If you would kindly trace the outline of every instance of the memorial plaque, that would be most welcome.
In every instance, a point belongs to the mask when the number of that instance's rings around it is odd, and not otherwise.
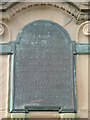
[[[75,85],[76,87],[75,71],[74,42],[71,41],[69,36],[65,29],[59,25],[55,23],[50,21],[40,20],[41,21],[36,21],[29,24],[24,27],[20,32],[17,37],[15,44],[15,52],[13,60],[14,60],[12,66],[13,64],[14,69],[13,76],[13,80],[11,80],[11,85],[13,89],[11,92],[10,102],[11,112],[28,112],[31,110],[55,110],[61,112],[75,112],[76,110],[76,90]]]

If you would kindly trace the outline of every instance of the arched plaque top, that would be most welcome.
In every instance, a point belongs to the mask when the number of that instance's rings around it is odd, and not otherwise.
[[[39,39],[45,38],[46,39],[50,39],[48,38],[53,39],[51,38],[56,39],[60,39],[60,41],[62,41],[67,44],[70,43],[71,40],[69,35],[67,31],[60,25],[54,22],[47,20],[38,20],[36,21],[35,21],[26,25],[19,33],[16,39],[16,42],[22,44],[29,44],[32,39],[34,40]]]
[[[12,105],[12,100],[10,105],[11,105],[10,111],[24,111],[26,112],[32,110],[49,110],[61,111],[61,109],[65,112],[69,111],[74,112],[75,110],[75,94],[74,89],[75,89],[74,85],[75,77],[75,58],[73,54],[75,53],[73,41],[72,43],[67,32],[64,28],[57,24],[53,22],[44,20],[40,20],[31,23],[25,26],[19,33],[16,40],[15,45],[14,58],[12,66],[14,65],[14,89],[12,97],[11,95],[11,100],[13,99],[13,103]]]

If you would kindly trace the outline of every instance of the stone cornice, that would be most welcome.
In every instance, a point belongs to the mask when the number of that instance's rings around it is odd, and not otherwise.
[[[2,5],[2,9],[1,9],[2,11],[1,12],[2,14],[3,12],[2,17],[1,19],[6,20],[6,19],[10,19],[10,18],[18,13],[23,10],[34,7],[44,7],[42,6],[54,7],[58,9],[61,9],[67,13],[67,14],[72,16],[76,21],[77,23],[81,22],[80,23],[84,21],[86,21],[90,19],[90,16],[89,11],[90,13],[89,9],[85,9],[85,10],[84,12],[82,8],[81,10],[78,6],[71,2],[67,2],[55,3],[38,3],[40,2],[36,3],[24,2],[16,2],[12,3],[7,3],[9,4],[11,5],[7,5],[6,6],[7,2],[6,4]]]

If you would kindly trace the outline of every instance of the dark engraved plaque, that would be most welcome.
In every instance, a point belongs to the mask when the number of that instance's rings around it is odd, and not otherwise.
[[[13,92],[11,100],[12,103],[13,101],[12,108],[12,112],[18,112],[33,110],[57,110],[57,111],[61,109],[61,112],[75,112],[76,110],[76,102],[75,95],[76,97],[75,84],[75,58],[73,54],[75,52],[74,49],[74,43],[71,41],[69,36],[65,29],[59,25],[55,23],[50,21],[40,20],[41,21],[36,21],[31,23],[27,25],[22,29],[18,35],[15,45],[14,66]]]

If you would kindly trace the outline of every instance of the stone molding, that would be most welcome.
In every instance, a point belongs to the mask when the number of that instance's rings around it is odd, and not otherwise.
[[[3,6],[2,4],[2,9],[1,9],[3,12],[1,12],[1,14],[2,14],[0,19],[5,20],[9,20],[12,16],[16,16],[15,15],[23,10],[35,7],[37,8],[38,7],[46,7],[44,6],[48,7],[52,7],[65,11],[67,14],[72,16],[76,21],[76,23],[81,23],[90,19],[88,18],[90,17],[88,12],[82,12],[74,3],[68,2],[55,3],[51,3],[47,2],[49,3],[44,2],[46,3],[42,3],[36,2],[38,3],[31,2],[33,3],[27,2],[17,2],[19,3],[14,3],[10,4],[12,3],[7,3],[7,5],[6,4],[4,5]],[[4,6],[4,7],[6,6],[8,7],[6,8],[4,8],[5,11],[3,11],[3,7]],[[11,5],[8,5],[9,4]]]

